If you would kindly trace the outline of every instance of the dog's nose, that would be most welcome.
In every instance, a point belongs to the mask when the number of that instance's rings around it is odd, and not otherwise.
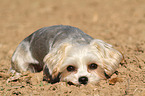
[[[83,76],[79,78],[79,82],[80,84],[84,84],[84,85],[88,83],[88,78],[85,76]]]

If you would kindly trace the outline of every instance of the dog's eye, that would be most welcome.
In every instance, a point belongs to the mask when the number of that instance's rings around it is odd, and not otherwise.
[[[93,63],[88,66],[90,70],[91,69],[94,70],[92,69],[97,69],[98,65],[94,63]]]
[[[70,66],[67,67],[67,71],[69,71],[70,72],[75,71],[75,67],[70,65]]]

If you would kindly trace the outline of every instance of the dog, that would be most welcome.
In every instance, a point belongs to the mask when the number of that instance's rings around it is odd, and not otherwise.
[[[44,79],[53,84],[54,83],[62,81],[69,83],[67,84],[81,85],[81,84],[85,85],[90,83],[91,84],[96,84],[99,80],[111,78],[109,77],[115,72],[124,56],[120,53],[120,52],[116,50],[109,44],[104,42],[104,41],[97,39],[95,39],[85,33],[79,29],[75,27],[64,25],[53,25],[55,26],[45,27],[40,29],[36,31],[22,41],[18,46],[12,56],[10,72],[15,73],[21,73],[27,71],[29,71],[33,73],[43,71]]]

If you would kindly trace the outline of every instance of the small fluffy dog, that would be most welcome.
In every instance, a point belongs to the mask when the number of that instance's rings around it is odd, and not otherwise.
[[[86,34],[79,29],[75,27],[62,25],[57,25],[55,26],[45,27],[38,30],[26,38],[19,44],[12,57],[11,69],[9,70],[13,73],[15,72],[20,73],[26,71],[35,72],[39,72],[43,70],[44,78],[46,80],[51,83],[55,83],[61,81],[65,81],[71,84],[79,85],[84,84],[84,85],[90,83],[94,84],[98,82],[100,80],[109,78],[115,71],[121,61],[123,57],[121,53],[111,47],[113,46],[103,41],[98,39],[94,39],[90,36]]]

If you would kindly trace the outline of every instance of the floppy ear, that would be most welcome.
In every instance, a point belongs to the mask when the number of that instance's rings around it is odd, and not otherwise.
[[[123,55],[118,51],[113,48],[112,45],[109,44],[104,42],[104,41],[97,39],[95,39],[91,41],[90,45],[95,46],[97,51],[96,50],[96,54],[101,62],[100,66],[103,68],[105,72],[104,71],[105,75],[107,75],[111,76],[115,71],[118,67],[120,63],[123,58]]]
[[[63,63],[65,58],[66,58],[66,55],[71,46],[71,45],[67,43],[63,43],[65,44],[61,44],[58,48],[55,48],[45,56],[44,60],[43,60],[45,64],[43,72],[44,72],[44,75],[48,78],[46,79],[50,79],[50,82],[53,83],[58,82],[57,78],[58,79],[60,75],[60,67],[62,63]]]

